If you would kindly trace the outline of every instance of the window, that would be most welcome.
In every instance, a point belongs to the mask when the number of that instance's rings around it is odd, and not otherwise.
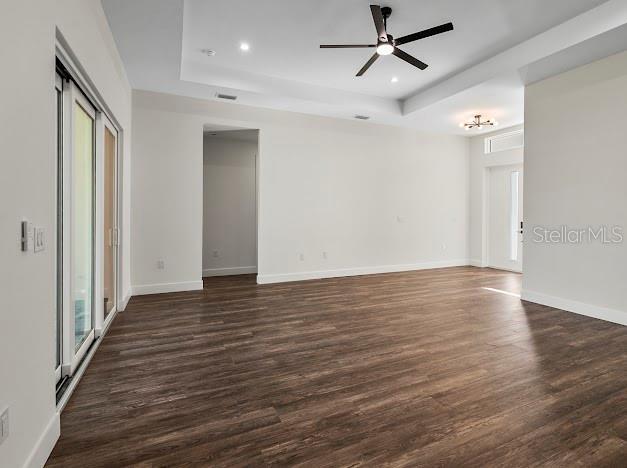
[[[519,242],[518,237],[519,231],[518,227],[519,221],[519,187],[520,171],[514,171],[510,175],[511,179],[510,218],[510,258],[513,262],[518,260],[518,244]]]
[[[485,139],[485,154],[488,154],[512,149],[521,148],[524,146],[524,130],[517,130],[517,131],[505,133],[490,137]]]

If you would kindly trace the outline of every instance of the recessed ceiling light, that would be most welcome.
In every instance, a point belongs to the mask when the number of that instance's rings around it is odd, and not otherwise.
[[[369,120],[370,118],[369,116],[363,115],[355,115],[354,118],[360,120]]]
[[[216,51],[211,49],[202,49],[201,52],[206,55],[211,57],[216,55]]]
[[[391,83],[397,83],[399,81],[398,78],[399,77],[392,77],[391,79]]]
[[[250,45],[247,43],[246,42],[242,42],[240,45],[240,50],[245,51],[249,51],[250,49]]]

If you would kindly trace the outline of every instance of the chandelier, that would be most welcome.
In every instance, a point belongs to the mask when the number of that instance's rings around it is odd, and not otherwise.
[[[496,126],[499,124],[494,118],[483,121],[481,119],[482,115],[474,115],[474,120],[470,123],[461,123],[460,126],[461,128],[465,128],[465,130],[469,130],[475,128],[481,129],[487,126]]]

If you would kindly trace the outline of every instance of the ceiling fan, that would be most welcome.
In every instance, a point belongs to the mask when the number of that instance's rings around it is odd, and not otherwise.
[[[376,52],[359,71],[356,76],[362,76],[379,57],[383,55],[394,55],[412,65],[422,70],[426,69],[428,65],[403,51],[398,48],[398,46],[404,44],[436,35],[453,30],[453,25],[451,22],[408,35],[396,39],[391,35],[387,33],[387,21],[393,10],[389,7],[382,7],[379,5],[370,5],[370,7],[378,37],[377,44],[320,45],[320,48],[376,48]]]

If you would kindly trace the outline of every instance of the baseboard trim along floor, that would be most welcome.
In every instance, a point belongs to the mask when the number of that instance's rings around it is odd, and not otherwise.
[[[299,272],[283,274],[274,274],[258,275],[257,280],[258,284],[267,284],[308,280],[317,279],[354,276],[413,271],[452,267],[465,266],[469,265],[469,259],[459,259],[455,260],[450,260],[425,262],[410,264],[390,265],[361,267],[341,269]]]
[[[627,326],[627,312],[602,307],[580,302],[562,298],[527,290],[523,290],[521,294],[521,299],[525,301],[531,302],[594,318],[618,324]]]

